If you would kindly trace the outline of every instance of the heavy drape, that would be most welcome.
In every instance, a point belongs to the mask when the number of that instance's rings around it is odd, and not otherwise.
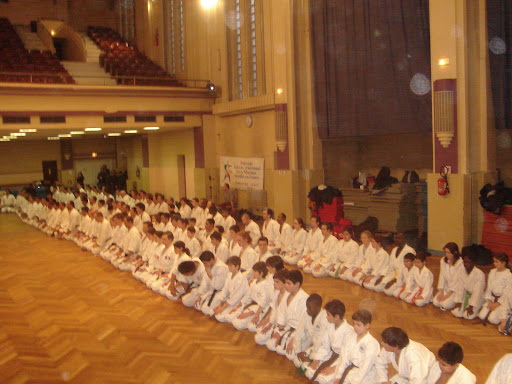
[[[432,128],[430,78],[430,45],[428,0],[310,0],[311,33],[316,112],[320,137],[324,139],[337,137],[419,132],[429,132]]]
[[[491,85],[495,115],[496,128],[500,129],[507,128],[512,128],[512,2],[509,0],[487,0],[487,13],[489,48],[489,57],[491,80]]]

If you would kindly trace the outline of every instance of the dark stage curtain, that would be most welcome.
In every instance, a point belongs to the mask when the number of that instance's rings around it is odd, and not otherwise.
[[[491,84],[496,125],[497,129],[512,128],[512,24],[512,1],[508,0],[487,0],[487,15],[488,31]]]
[[[347,136],[358,136],[432,131],[432,118],[430,82],[430,45],[428,0],[311,0],[310,5],[311,31],[316,113],[320,137],[325,139]]]

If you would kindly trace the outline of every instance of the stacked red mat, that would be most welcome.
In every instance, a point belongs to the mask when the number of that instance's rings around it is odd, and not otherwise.
[[[503,207],[501,215],[496,215],[484,210],[484,220],[482,236],[482,245],[489,249],[494,253],[501,252],[505,252],[507,255],[512,256],[512,206],[508,205]]]

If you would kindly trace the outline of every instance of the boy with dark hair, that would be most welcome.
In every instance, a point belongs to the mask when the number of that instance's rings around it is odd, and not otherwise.
[[[434,384],[438,383],[455,384],[463,383],[466,384],[476,384],[476,376],[468,370],[465,366],[461,364],[464,356],[462,348],[460,345],[454,342],[447,342],[438,350],[438,361],[430,371],[429,373],[427,382]]]
[[[377,383],[395,382],[400,383],[426,383],[429,372],[432,369],[436,362],[434,354],[423,345],[409,339],[407,335],[402,329],[395,327],[389,327],[382,332],[382,348],[376,362],[376,369],[377,373],[375,381]],[[388,377],[388,365],[391,364],[398,373],[390,379]]]
[[[283,314],[282,318],[278,318],[272,337],[266,344],[271,351],[276,351],[280,354],[285,355],[286,347],[297,327],[300,319],[306,311],[306,301],[309,295],[301,288],[303,281],[303,277],[301,272],[297,270],[293,270],[288,273],[286,280],[286,290],[289,292],[286,300],[286,310]]]
[[[326,311],[329,324],[326,330],[326,335],[320,348],[324,350],[328,357],[325,361],[315,360],[309,366],[306,371],[306,376],[314,382],[317,378],[325,382],[333,382],[337,366],[337,361],[341,355],[343,346],[346,344],[348,339],[353,336],[354,332],[353,328],[347,322],[344,318],[345,312],[345,305],[339,300],[335,299],[327,303],[324,307]]]
[[[334,378],[334,383],[339,384],[343,383],[350,384],[355,384],[374,383],[376,372],[375,363],[380,351],[380,344],[369,332],[372,320],[372,315],[368,310],[362,309],[357,311],[352,315],[353,327],[355,332],[348,340],[343,349],[341,360],[338,365]],[[318,381],[323,384],[331,383],[327,381],[322,380],[323,376],[321,374]]]

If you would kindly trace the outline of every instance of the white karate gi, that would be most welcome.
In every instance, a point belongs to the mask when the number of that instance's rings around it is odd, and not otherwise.
[[[347,263],[353,262],[357,257],[359,250],[359,244],[352,239],[351,238],[348,242],[343,239],[341,239],[338,244],[337,253],[337,258],[332,266],[328,269],[329,276],[336,278],[339,277],[339,273],[341,268],[345,267]]]
[[[317,251],[324,238],[320,228],[316,228],[315,230],[310,230],[307,234],[306,240],[301,257],[298,261],[297,264],[300,268],[304,268],[305,262],[303,257],[308,256]]]
[[[240,256],[241,260],[241,265],[240,269],[244,274],[247,278],[248,280],[252,278],[252,268],[257,261],[258,263],[258,256],[256,252],[252,247],[248,246],[245,250],[241,250]]]
[[[224,311],[215,316],[219,322],[225,322],[231,311],[242,299],[248,291],[248,282],[244,275],[240,271],[233,277],[231,273],[230,273],[227,278],[224,286],[221,292],[216,296],[212,302],[210,315],[213,314],[213,310],[222,302],[227,302],[228,306]]]
[[[236,220],[230,215],[226,216],[228,217],[223,218],[223,219],[220,225],[222,225],[224,229],[224,232],[226,235],[227,240],[231,240],[229,230],[232,226],[236,225]]]
[[[285,255],[283,259],[285,263],[292,265],[296,265],[301,256],[302,256],[306,241],[308,233],[303,228],[299,228],[299,230],[293,230],[291,237],[290,243],[286,249]]]
[[[361,275],[357,272],[355,276],[353,274],[356,269],[361,269],[364,264],[369,257],[376,251],[371,245],[366,246],[362,243],[359,247],[359,250],[357,256],[354,260],[350,260],[345,263],[347,269],[344,274],[340,276],[341,279],[349,281],[353,283],[360,284],[359,279]]]
[[[251,221],[246,225],[245,226],[245,232],[249,233],[251,237],[252,241],[252,247],[256,247],[259,239],[261,236],[261,234],[259,226],[253,220],[249,220]]]
[[[462,364],[458,364],[458,366],[449,379],[446,384],[476,384],[476,376],[471,372]],[[427,380],[426,384],[436,384],[442,373],[439,364],[440,363],[436,363],[430,371]]]
[[[289,294],[286,290],[283,292],[276,290],[275,289],[270,304],[271,311],[269,323],[271,324],[267,332],[263,332],[265,327],[258,326],[256,329],[255,342],[259,345],[265,345],[270,339],[274,331],[274,328],[279,319],[281,325],[285,323],[284,319],[287,306],[287,298]]]
[[[293,336],[293,348],[292,353],[285,353],[288,359],[294,362],[294,365],[298,368],[302,366],[305,370],[310,363],[302,363],[297,356],[300,353],[304,353],[312,360],[326,361],[330,355],[321,348],[325,336],[324,335],[329,325],[326,312],[323,308],[313,320],[306,311],[302,317]]]
[[[338,365],[334,376],[334,380],[340,379],[345,371],[350,365],[354,365],[347,375],[344,382],[346,384],[374,384],[376,373],[376,361],[380,352],[380,343],[369,333],[363,336],[361,340],[357,342],[357,335],[354,333],[347,341],[340,356],[341,361]],[[323,384],[327,384],[327,382],[322,380],[323,376],[320,376],[318,381]]]
[[[483,320],[488,316],[488,321],[493,324],[497,324],[500,322],[499,317],[500,314],[499,307],[495,310],[494,310],[489,314],[490,311],[488,307],[488,300],[492,301],[496,301],[498,297],[500,297],[508,290],[512,289],[512,273],[507,267],[504,271],[498,272],[497,269],[493,269],[489,272],[486,291],[484,297],[485,302],[479,315],[479,318]]]
[[[400,298],[401,294],[405,291],[407,282],[413,270],[414,266],[409,269],[407,269],[404,264],[398,271],[395,283],[387,289],[384,289],[384,292],[389,296],[393,296],[396,298]]]
[[[301,288],[288,304],[289,296],[287,297],[286,308],[285,312],[282,314],[283,318],[276,318],[276,325],[284,325],[283,337],[279,346],[271,338],[266,344],[271,351],[276,351],[280,354],[285,355],[286,345],[291,340],[294,331],[297,327],[302,316],[306,311],[306,302],[309,296],[305,291]]]
[[[337,259],[338,246],[339,242],[337,238],[332,235],[328,235],[330,236],[322,242],[319,247],[317,251],[310,255],[315,259],[310,265],[304,267],[304,273],[312,273],[316,277],[321,277],[328,276],[328,272],[330,268],[335,262]],[[316,270],[318,266],[319,270]]]
[[[411,269],[405,290],[400,297],[410,305],[414,299],[414,304],[421,307],[431,302],[433,297],[433,283],[434,277],[431,271],[425,266],[424,266],[421,271],[415,266],[411,268]],[[408,297],[404,297],[409,293],[411,293]],[[421,296],[424,299],[416,299]]]
[[[229,247],[229,256],[240,256],[241,251],[241,247],[236,240],[231,240]]]
[[[200,243],[199,242],[195,237],[191,238],[187,236],[185,240],[185,247],[189,249],[191,257],[194,258],[199,258],[202,252]]]
[[[273,256],[273,254],[268,250],[264,253],[266,254],[261,255],[261,253],[259,249],[256,249],[257,259],[257,260],[262,262],[266,262],[269,257]]]
[[[328,367],[324,367],[323,369],[331,367],[337,367],[341,362],[341,358],[344,346],[347,342],[355,333],[352,326],[348,324],[345,318],[342,323],[336,328],[334,323],[330,323],[324,336],[324,340],[320,349],[323,350],[323,354],[328,356],[327,361],[332,356],[332,352],[336,353],[339,357]],[[335,377],[336,371],[335,369],[331,374],[325,374],[319,373],[316,380],[320,382],[324,382],[328,383],[333,381]],[[310,365],[305,372],[306,376],[311,380],[317,369],[312,369]]]
[[[275,254],[275,251],[278,249],[276,244],[280,234],[279,229],[280,231],[280,225],[275,219],[271,219],[267,222],[263,222],[262,229],[262,236],[267,237],[270,251]]]
[[[474,266],[469,276],[465,268],[461,268],[459,278],[460,282],[458,291],[456,292],[455,303],[464,303],[464,299],[466,295],[470,295],[466,305],[473,307],[473,314],[468,316],[467,309],[462,307],[452,310],[452,314],[457,317],[463,317],[470,320],[474,319],[478,314],[482,307],[484,299],[483,300],[485,285],[485,274],[479,269]]]
[[[275,250],[279,250],[279,254],[284,255],[291,241],[293,229],[288,223],[284,222],[282,226],[279,226],[279,233],[278,237],[276,241]]]
[[[253,317],[252,315],[244,319],[239,319],[238,316],[243,313],[254,312],[261,306],[262,310],[257,321],[261,320],[268,310],[271,299],[268,288],[268,282],[266,278],[262,279],[258,282],[255,278],[250,285],[249,290],[241,301],[242,305],[238,311],[227,317],[229,323],[230,321],[237,330],[242,330],[247,328]]]
[[[210,269],[212,277],[211,279],[205,271],[205,273],[198,292],[201,299],[195,307],[196,309],[201,311],[206,315],[211,315],[214,308],[212,305],[216,296],[219,295],[225,284],[227,278],[229,274],[229,270],[226,264],[218,258]]]
[[[409,344],[400,351],[399,364],[397,365],[394,352],[387,352],[383,347],[376,361],[376,369],[377,373],[375,383],[389,382],[400,384],[426,384],[429,371],[433,368],[436,363],[436,359],[433,353],[421,344],[409,339]],[[388,365],[390,362],[398,374],[388,380]]]
[[[446,257],[442,257],[440,261],[440,269],[438,285],[438,289],[446,294],[452,292],[449,298],[446,299],[441,302],[437,299],[438,295],[434,296],[433,303],[436,307],[438,307],[444,310],[452,309],[455,305],[455,298],[457,290],[459,290],[460,280],[459,282],[460,271],[463,267],[463,263],[461,257],[456,261],[453,266],[446,262]]]
[[[194,261],[197,267],[195,271],[192,275],[188,276],[183,275],[180,273],[177,277],[177,281],[181,282],[188,285],[188,290],[186,293],[181,285],[179,288],[183,291],[182,300],[183,305],[187,307],[192,307],[195,301],[199,295],[199,288],[202,282],[203,278],[205,274],[205,269],[203,264],[199,258],[193,258],[192,261]]]
[[[356,275],[356,281],[362,285],[364,281],[358,282],[363,273],[365,276],[373,275],[373,278],[367,283],[363,287],[374,290],[376,281],[381,277],[386,276],[389,272],[390,267],[389,262],[389,254],[381,247],[377,252],[371,252],[367,257],[365,262],[362,266],[362,272]]]
[[[512,352],[503,356],[496,364],[490,374],[485,384],[510,384],[512,381]]]
[[[389,271],[387,275],[383,279],[379,285],[375,286],[375,291],[380,292],[384,292],[386,285],[392,280],[397,278],[404,266],[403,260],[405,255],[410,253],[416,255],[415,250],[411,247],[409,245],[405,244],[397,255],[397,252],[399,247],[395,247],[392,251],[390,255],[389,267]]]

